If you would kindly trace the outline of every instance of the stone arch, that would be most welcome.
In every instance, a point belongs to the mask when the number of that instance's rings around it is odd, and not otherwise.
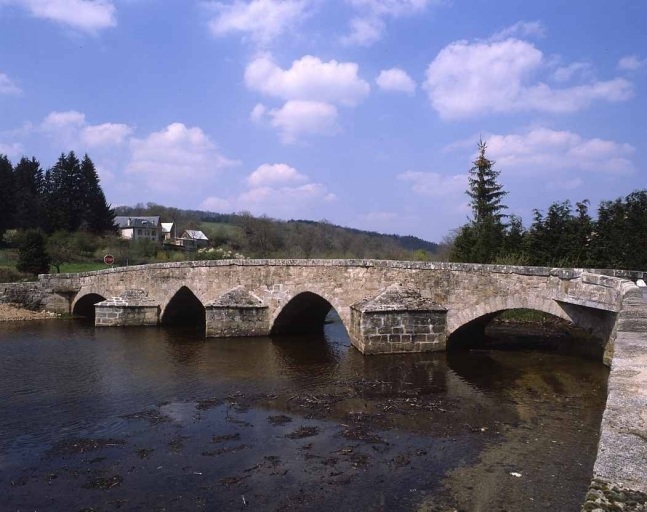
[[[541,297],[517,296],[508,296],[510,297],[497,296],[479,304],[464,309],[451,311],[448,315],[447,324],[447,335],[449,336],[455,333],[457,330],[475,322],[486,323],[499,313],[507,310],[520,309],[530,309],[553,315],[564,320],[575,323],[570,315],[552,299],[546,299]]]
[[[82,296],[77,298],[74,303],[72,309],[72,315],[82,317],[92,320],[95,320],[95,310],[94,305],[107,299],[103,295],[96,293],[87,293]]]
[[[293,296],[281,309],[277,311],[273,319],[270,334],[273,335],[290,335],[319,334],[323,333],[326,317],[331,309],[336,309],[331,302],[319,294],[309,291],[303,291]]]
[[[160,323],[164,325],[172,325],[193,326],[201,329],[205,328],[205,306],[187,286],[182,286],[175,292],[162,310],[160,318]]]
[[[504,311],[518,309],[528,309],[546,313],[570,322],[577,327],[586,331],[597,340],[589,347],[583,347],[578,350],[583,354],[596,357],[604,352],[612,340],[612,334],[616,319],[616,313],[557,301],[536,296],[513,296],[509,297],[495,297],[471,308],[455,312],[448,320],[447,332],[448,338],[448,348],[456,338],[465,334],[483,334],[486,325],[498,314]]]

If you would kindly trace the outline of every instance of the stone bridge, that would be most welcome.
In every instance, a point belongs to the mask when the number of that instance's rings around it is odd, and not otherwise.
[[[526,308],[548,313],[571,322],[595,335],[608,363],[613,352],[614,328],[623,300],[622,279],[579,270],[435,263],[356,260],[231,260],[175,263],[118,268],[95,272],[41,276],[42,287],[46,289],[45,306],[49,310],[94,316],[96,326],[137,325],[154,325],[181,321],[203,323],[206,335],[217,337],[299,333],[321,328],[331,307],[338,312],[356,348],[366,354],[444,350],[451,335],[482,329],[492,317],[504,310]]]
[[[632,283],[647,276],[641,272],[601,271],[436,263],[354,260],[239,260],[231,261],[188,262],[130,267],[78,274],[39,276],[39,283],[0,285],[0,300],[20,302],[62,313],[71,312],[95,316],[95,325],[154,325],[181,321],[204,324],[206,336],[249,336],[300,332],[321,328],[331,307],[339,313],[355,347],[365,354],[443,350],[461,333],[473,334],[501,311],[520,308],[539,310],[569,321],[595,335],[599,354],[611,369],[593,481],[584,510],[644,510],[647,506],[647,304],[639,287]]]

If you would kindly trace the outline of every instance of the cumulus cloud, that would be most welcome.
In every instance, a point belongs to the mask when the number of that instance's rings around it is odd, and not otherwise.
[[[203,201],[202,207],[213,210],[222,211],[246,210],[256,214],[265,214],[280,217],[300,215],[336,200],[336,196],[328,190],[324,184],[309,181],[308,177],[287,164],[274,164],[264,163],[246,177],[245,182],[247,188],[239,194],[230,198],[210,197]]]
[[[286,144],[293,144],[303,135],[310,135],[331,136],[339,132],[338,113],[335,106],[323,102],[301,101],[289,101],[281,108],[269,110],[267,114],[270,125],[279,131],[281,141]]]
[[[620,59],[617,66],[619,70],[626,71],[635,71],[645,67],[647,67],[647,59],[641,59],[636,55],[628,55]]]
[[[282,183],[301,182],[307,181],[307,177],[299,172],[294,168],[286,164],[281,163],[277,164],[264,164],[260,166],[245,179],[249,185],[253,187],[260,187]]]
[[[593,74],[593,69],[591,64],[586,62],[575,62],[564,66],[558,67],[553,73],[553,78],[559,82],[566,82],[578,77],[585,78],[590,78]]]
[[[101,29],[109,28],[117,25],[116,16],[116,8],[110,0],[0,0],[0,4],[15,5],[28,9],[32,16],[60,23],[81,31],[93,33]]]
[[[9,157],[17,157],[24,153],[24,149],[21,143],[4,143],[0,142],[0,153],[8,156]]]
[[[520,21],[496,33],[488,39],[491,41],[499,41],[514,37],[535,37],[540,38],[545,36],[545,28],[541,22],[537,21],[530,22]]]
[[[301,135],[333,135],[339,132],[338,115],[337,106],[353,107],[365,99],[371,90],[369,84],[358,76],[358,65],[351,62],[338,62],[334,60],[324,62],[317,58],[309,55],[293,62],[290,68],[285,70],[279,67],[268,54],[258,57],[248,64],[245,73],[245,82],[248,88],[269,96],[285,100],[285,104],[279,108],[269,109],[261,104],[256,105],[250,115],[252,121],[258,123],[264,120],[279,131],[281,141],[288,144],[296,142]]]
[[[393,68],[381,71],[376,80],[377,85],[384,91],[397,92],[403,92],[411,95],[415,94],[416,84],[406,72],[398,68]]]
[[[245,82],[248,88],[267,95],[287,100],[315,101],[339,104],[349,106],[353,106],[364,100],[371,90],[369,84],[358,76],[358,64],[350,62],[338,62],[334,60],[323,62],[319,58],[307,55],[298,60],[294,61],[289,69],[285,70],[276,65],[271,56],[259,56],[247,65],[245,72]]]
[[[222,36],[234,33],[241,33],[247,35],[255,42],[261,44],[266,44],[282,34],[303,19],[306,14],[306,10],[309,5],[309,0],[261,0],[243,1],[237,0],[232,3],[210,2],[217,15],[209,24],[211,32],[216,36]]]
[[[102,147],[119,145],[125,143],[133,131],[131,127],[125,124],[115,123],[105,123],[97,125],[91,125],[86,122],[85,114],[72,110],[61,112],[51,112],[43,121],[40,126],[41,131],[64,144],[75,144],[79,142],[85,147]]]
[[[547,65],[543,53],[531,43],[515,39],[493,42],[477,42],[457,41],[442,49],[428,67],[424,86],[432,105],[444,119],[462,118],[490,113],[505,113],[519,111],[539,111],[555,113],[574,112],[585,108],[595,100],[617,102],[629,99],[634,94],[631,82],[621,78],[605,81],[597,81],[564,88],[553,88],[542,82],[538,82],[533,79]]]
[[[454,195],[461,194],[467,189],[468,182],[467,175],[445,175],[433,172],[424,172],[408,171],[398,175],[399,180],[410,183],[412,189],[416,194],[429,197],[440,198]]]
[[[412,15],[424,11],[431,3],[438,3],[437,0],[347,0],[348,4],[355,8],[357,15],[350,22],[350,32],[342,38],[342,42],[346,44],[369,46],[380,40],[384,35],[386,28],[385,18],[398,18]]]
[[[180,191],[186,186],[193,188],[207,185],[223,169],[237,163],[222,156],[206,134],[199,127],[187,127],[181,123],[172,123],[161,131],[152,133],[144,139],[131,139],[131,160],[126,170],[129,174],[142,177],[150,188],[161,191]]]
[[[0,95],[18,95],[22,93],[21,89],[16,85],[14,81],[10,79],[8,75],[4,73],[0,73]]]
[[[524,133],[504,135],[492,135],[487,138],[489,156],[496,161],[498,168],[514,172],[547,173],[566,170],[620,174],[632,174],[636,170],[632,158],[636,149],[629,144],[595,138],[588,139],[569,131],[561,131],[544,128],[535,128]]]

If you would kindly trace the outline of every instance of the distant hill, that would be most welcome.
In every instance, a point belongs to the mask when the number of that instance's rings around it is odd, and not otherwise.
[[[393,259],[431,259],[439,252],[439,245],[416,237],[380,233],[335,225],[326,221],[296,220],[283,221],[263,216],[257,218],[246,212],[227,214],[196,210],[185,210],[150,203],[133,206],[120,206],[115,209],[117,215],[134,216],[159,215],[164,222],[175,222],[179,234],[185,229],[202,229],[215,246],[228,248],[240,252],[249,257],[306,258],[370,258]]]

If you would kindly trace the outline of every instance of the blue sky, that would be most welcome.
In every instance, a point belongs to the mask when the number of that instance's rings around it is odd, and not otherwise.
[[[15,162],[23,155],[37,157],[47,169],[62,151],[88,152],[97,166],[108,201],[114,205],[154,202],[164,205],[221,212],[247,211],[279,218],[326,219],[336,224],[390,233],[411,234],[437,242],[468,219],[467,176],[480,136],[488,142],[488,156],[496,161],[510,211],[530,223],[533,208],[546,209],[553,201],[590,199],[592,206],[646,187],[647,105],[647,3],[639,0],[545,0],[539,3],[520,0],[245,0],[232,1],[147,0],[0,0],[0,151]]]

